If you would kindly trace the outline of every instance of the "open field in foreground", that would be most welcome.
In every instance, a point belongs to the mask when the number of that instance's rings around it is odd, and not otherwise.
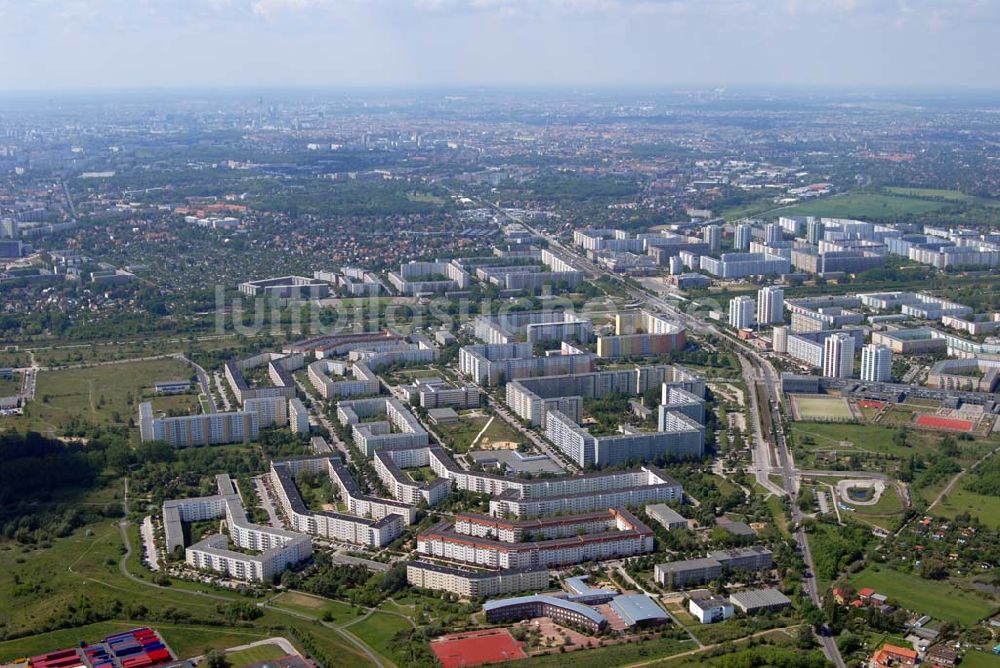
[[[909,610],[930,615],[935,618],[953,622],[967,627],[990,614],[996,607],[998,601],[992,601],[987,596],[958,589],[949,582],[924,579],[915,574],[905,574],[884,566],[877,568],[871,566],[849,577],[849,582],[858,589],[865,587],[873,588]]]

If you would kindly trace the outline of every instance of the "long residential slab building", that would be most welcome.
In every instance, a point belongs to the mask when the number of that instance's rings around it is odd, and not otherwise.
[[[507,477],[494,474],[463,469],[455,463],[444,449],[435,444],[422,447],[379,452],[382,465],[376,459],[376,468],[384,466],[390,457],[399,468],[430,467],[439,479],[448,481],[449,488],[490,495],[490,514],[499,517],[529,518],[555,514],[582,513],[614,507],[637,506],[652,502],[683,501],[683,488],[679,483],[660,469],[648,466],[633,470],[527,479]],[[396,486],[386,483],[391,491]]]
[[[297,531],[334,540],[375,547],[381,547],[391,542],[404,532],[406,525],[415,521],[415,508],[405,503],[387,499],[381,499],[363,494],[338,457],[313,457],[271,462],[269,482],[280,503],[281,510],[289,524]],[[329,475],[350,513],[311,510],[307,508],[296,485],[295,476],[302,470]]]
[[[445,522],[417,536],[417,549],[420,554],[431,557],[499,569],[545,568],[642,554],[653,551],[653,531],[628,511],[620,508],[613,508],[601,513],[591,513],[523,522],[502,522],[490,516],[458,515],[454,523]],[[505,539],[519,534],[523,537],[540,535],[543,539],[520,542]]]
[[[174,500],[165,502],[162,509],[167,553],[184,546],[182,523],[224,518],[230,535],[214,534],[185,548],[185,562],[193,568],[213,571],[237,580],[260,582],[269,582],[289,566],[309,558],[312,553],[311,539],[304,534],[252,523],[247,519],[240,497],[229,475],[221,474],[216,479],[219,494],[213,496]],[[229,548],[234,544],[240,551]]]

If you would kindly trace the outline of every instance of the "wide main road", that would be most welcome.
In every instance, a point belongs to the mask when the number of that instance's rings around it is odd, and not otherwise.
[[[630,283],[597,265],[553,236],[525,225],[533,233],[543,238],[582,271],[593,277],[602,276],[617,283],[623,291],[652,310],[668,315],[693,332],[714,336],[729,343],[739,357],[755,418],[755,447],[751,448],[757,480],[769,491],[789,496],[794,538],[802,555],[806,570],[803,576],[803,587],[818,608],[821,604],[812,556],[802,524],[802,516],[797,504],[799,473],[796,469],[784,435],[780,413],[781,397],[778,374],[771,363],[755,349],[701,319],[681,310],[677,302],[672,302]],[[846,665],[829,630],[825,628],[818,629],[818,637],[827,658],[840,668]],[[779,474],[783,481],[780,487],[769,480],[772,473]],[[764,389],[764,397],[757,397],[757,387]]]

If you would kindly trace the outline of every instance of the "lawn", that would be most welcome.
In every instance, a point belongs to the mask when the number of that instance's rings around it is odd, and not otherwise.
[[[389,647],[389,643],[398,632],[412,628],[411,624],[407,620],[395,615],[382,612],[373,612],[372,614],[360,621],[351,624],[346,628],[383,656],[393,661],[393,654]]]
[[[854,510],[851,515],[860,520],[865,521],[888,530],[893,529],[895,524],[894,519],[902,513],[903,509],[902,503],[894,487],[888,487],[875,505],[863,505],[849,504]]]
[[[1000,668],[1000,656],[978,651],[967,651],[961,661],[962,668]]]
[[[271,604],[277,607],[321,618],[325,618],[339,625],[347,624],[361,616],[364,611],[345,602],[328,599],[296,591],[287,591],[272,599]]]
[[[892,440],[897,430],[876,425],[825,423],[797,423],[792,425],[791,430],[796,438],[796,442],[809,450],[838,450],[848,452],[853,450],[875,452],[899,457],[908,456],[916,449],[920,451],[931,451],[938,442],[940,438],[917,432],[910,432],[908,436],[911,447],[896,445]],[[803,444],[803,436],[810,436],[814,442],[810,444]]]
[[[800,421],[835,421],[839,422],[852,421],[854,417],[846,400],[840,397],[832,397],[812,395],[791,395],[797,407]]]
[[[486,430],[477,445],[477,449],[488,449],[488,444],[507,441],[512,441],[520,443],[525,441],[521,434],[500,417],[496,417]]]
[[[86,368],[66,369],[40,372],[37,381],[36,400],[27,405],[24,417],[10,417],[0,421],[0,426],[36,430],[50,434],[59,434],[73,418],[96,424],[126,423],[135,416],[138,403],[147,389],[158,380],[191,377],[192,369],[187,365],[174,359],[159,359]]]
[[[870,219],[889,218],[910,214],[919,215],[941,210],[950,205],[946,202],[910,197],[890,193],[860,192],[821,198],[775,211],[775,215],[794,216],[813,216]]]
[[[435,428],[447,445],[459,453],[468,451],[472,441],[487,423],[489,417],[482,415],[470,414],[460,415],[457,423],[437,425]]]
[[[226,659],[233,668],[239,668],[261,662],[277,659],[287,654],[278,645],[269,643],[231,653],[226,653]]]
[[[870,587],[906,608],[916,613],[928,614],[935,618],[956,623],[962,626],[969,626],[990,614],[995,608],[995,603],[984,595],[959,589],[949,582],[928,580],[915,575],[906,574],[884,567],[875,568],[870,566],[849,578],[850,583],[857,589]]]

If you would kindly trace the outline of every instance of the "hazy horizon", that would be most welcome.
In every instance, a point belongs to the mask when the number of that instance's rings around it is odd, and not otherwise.
[[[313,0],[41,0],[34,2],[0,1],[0,92],[154,89],[341,88],[558,87],[748,87],[920,90],[997,90],[1000,86],[999,4],[988,0],[755,0]]]

